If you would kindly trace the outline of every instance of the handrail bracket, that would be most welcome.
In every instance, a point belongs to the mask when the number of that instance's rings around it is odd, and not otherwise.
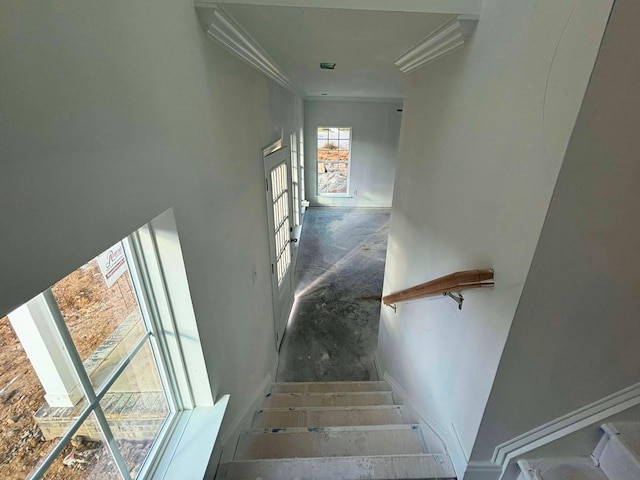
[[[458,309],[462,311],[462,309],[464,298],[462,294],[463,293],[459,293],[455,294],[451,292],[445,292],[442,296],[447,296],[454,300],[458,305]]]
[[[387,306],[391,307],[393,309],[394,313],[397,313],[397,305],[395,304],[387,304]]]

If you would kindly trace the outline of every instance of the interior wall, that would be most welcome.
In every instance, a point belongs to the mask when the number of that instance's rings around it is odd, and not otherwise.
[[[391,207],[400,128],[402,113],[396,110],[403,108],[401,102],[329,101],[307,101],[305,103],[305,168],[306,196],[312,206]],[[317,128],[321,126],[339,126],[352,128],[351,163],[349,197],[317,196]]]
[[[233,419],[271,371],[276,358],[272,309],[262,148],[296,127],[295,97],[239,61],[203,33],[191,1],[159,0],[153,3],[118,0],[106,2],[63,1],[40,3],[11,0],[4,2],[0,16],[0,191],[3,197],[0,206],[0,318],[165,210],[173,206],[207,368],[215,397],[232,394],[227,417]],[[257,273],[255,284],[251,276],[254,266]]]
[[[479,433],[473,455],[478,458],[490,458],[495,445],[640,382],[640,324],[637,313],[640,309],[640,226],[638,222],[640,163],[640,84],[640,61],[636,46],[640,44],[640,4],[632,0],[616,0],[588,90],[572,136],[516,315],[508,339]]]
[[[387,307],[382,309],[378,353],[383,369],[397,382],[422,415],[447,440],[459,477],[463,477],[531,261],[566,148],[590,76],[612,2],[597,0],[543,0],[536,2],[504,0],[485,0],[476,34],[468,46],[410,75],[405,103],[393,202],[384,288],[385,295],[459,270],[494,267],[496,288],[466,293],[462,312],[450,299],[434,298],[398,305],[397,314]]]

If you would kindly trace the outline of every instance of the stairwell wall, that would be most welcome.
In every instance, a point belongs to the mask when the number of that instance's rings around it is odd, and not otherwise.
[[[493,446],[640,382],[640,323],[637,318],[640,307],[640,226],[638,221],[640,166],[640,85],[640,58],[636,52],[640,41],[640,4],[631,0],[616,0],[590,84],[565,157],[552,200],[502,358],[473,452],[473,458],[491,458]],[[559,448],[554,455],[565,453]]]
[[[202,346],[214,397],[232,394],[226,418],[237,418],[272,370],[276,357],[272,308],[262,148],[301,126],[301,101],[231,55],[204,34],[191,1],[161,0],[152,3],[117,0],[106,2],[63,1],[39,3],[8,0],[0,12],[0,243],[0,318],[162,212],[173,207]]]
[[[384,288],[384,295],[460,270],[493,267],[496,272],[496,288],[467,293],[462,312],[450,299],[434,298],[398,305],[398,312],[382,307],[378,353],[383,369],[401,388],[418,411],[445,438],[460,478],[473,478],[467,468],[484,411],[568,143],[594,63],[611,6],[612,1],[525,1],[485,0],[476,34],[469,46],[409,75],[396,174]]]

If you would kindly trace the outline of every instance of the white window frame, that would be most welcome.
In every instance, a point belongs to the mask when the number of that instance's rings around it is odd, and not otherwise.
[[[300,175],[300,167],[299,162],[300,158],[298,154],[298,146],[297,133],[295,130],[290,136],[291,168],[292,201],[293,210],[292,211],[292,216],[293,222],[292,226],[295,230],[301,223],[301,202]]]
[[[298,141],[299,139],[299,145],[298,149],[299,157],[299,173],[300,191],[301,213],[302,214],[304,213],[303,206],[303,202],[306,202],[305,170],[304,135],[304,129],[302,126],[299,130]],[[316,136],[317,139],[317,133]]]
[[[318,125],[315,131],[315,159],[316,193],[317,197],[348,198],[352,197],[350,187],[351,175],[352,153],[353,127],[344,125],[342,126],[330,125],[332,126]],[[349,158],[347,162],[347,178],[346,193],[322,193],[319,191],[318,170],[319,158],[318,149],[318,130],[323,129],[349,129]]]
[[[94,413],[103,436],[123,479],[131,480],[128,467],[119,451],[107,420],[99,403],[144,345],[150,345],[157,364],[170,411],[136,479],[204,478],[229,399],[227,394],[214,404],[192,306],[173,213],[169,209],[122,241],[132,281],[146,328],[146,332],[100,387],[94,388],[82,362],[51,289],[40,294],[46,303],[55,330],[61,339],[78,378],[87,406],[33,473],[32,478],[41,478],[87,418]],[[202,436],[204,425],[208,435]]]

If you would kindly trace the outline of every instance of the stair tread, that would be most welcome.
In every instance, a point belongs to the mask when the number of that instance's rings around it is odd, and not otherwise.
[[[272,384],[271,393],[282,393],[305,392],[311,393],[334,392],[348,392],[359,391],[363,392],[380,391],[391,391],[389,385],[383,381],[356,381],[354,382],[277,382]]]
[[[237,460],[297,457],[332,457],[386,455],[427,453],[418,425],[411,425],[407,428],[374,427],[347,427],[272,429],[247,432],[240,437],[234,458]]]
[[[593,460],[589,457],[551,457],[553,458],[530,459],[518,462],[525,473],[525,478],[528,479],[540,478],[544,480],[564,480],[568,479],[593,480],[609,480],[603,471],[594,464]],[[533,476],[524,470],[532,470],[538,472],[538,477]]]
[[[308,480],[316,480],[330,478],[340,478],[346,480],[367,478],[368,479],[455,479],[455,473],[447,454],[409,454],[407,455],[392,455],[313,458],[296,458],[234,461],[221,465],[220,479],[228,480],[259,477],[263,480],[277,479],[282,480],[301,478]]]

